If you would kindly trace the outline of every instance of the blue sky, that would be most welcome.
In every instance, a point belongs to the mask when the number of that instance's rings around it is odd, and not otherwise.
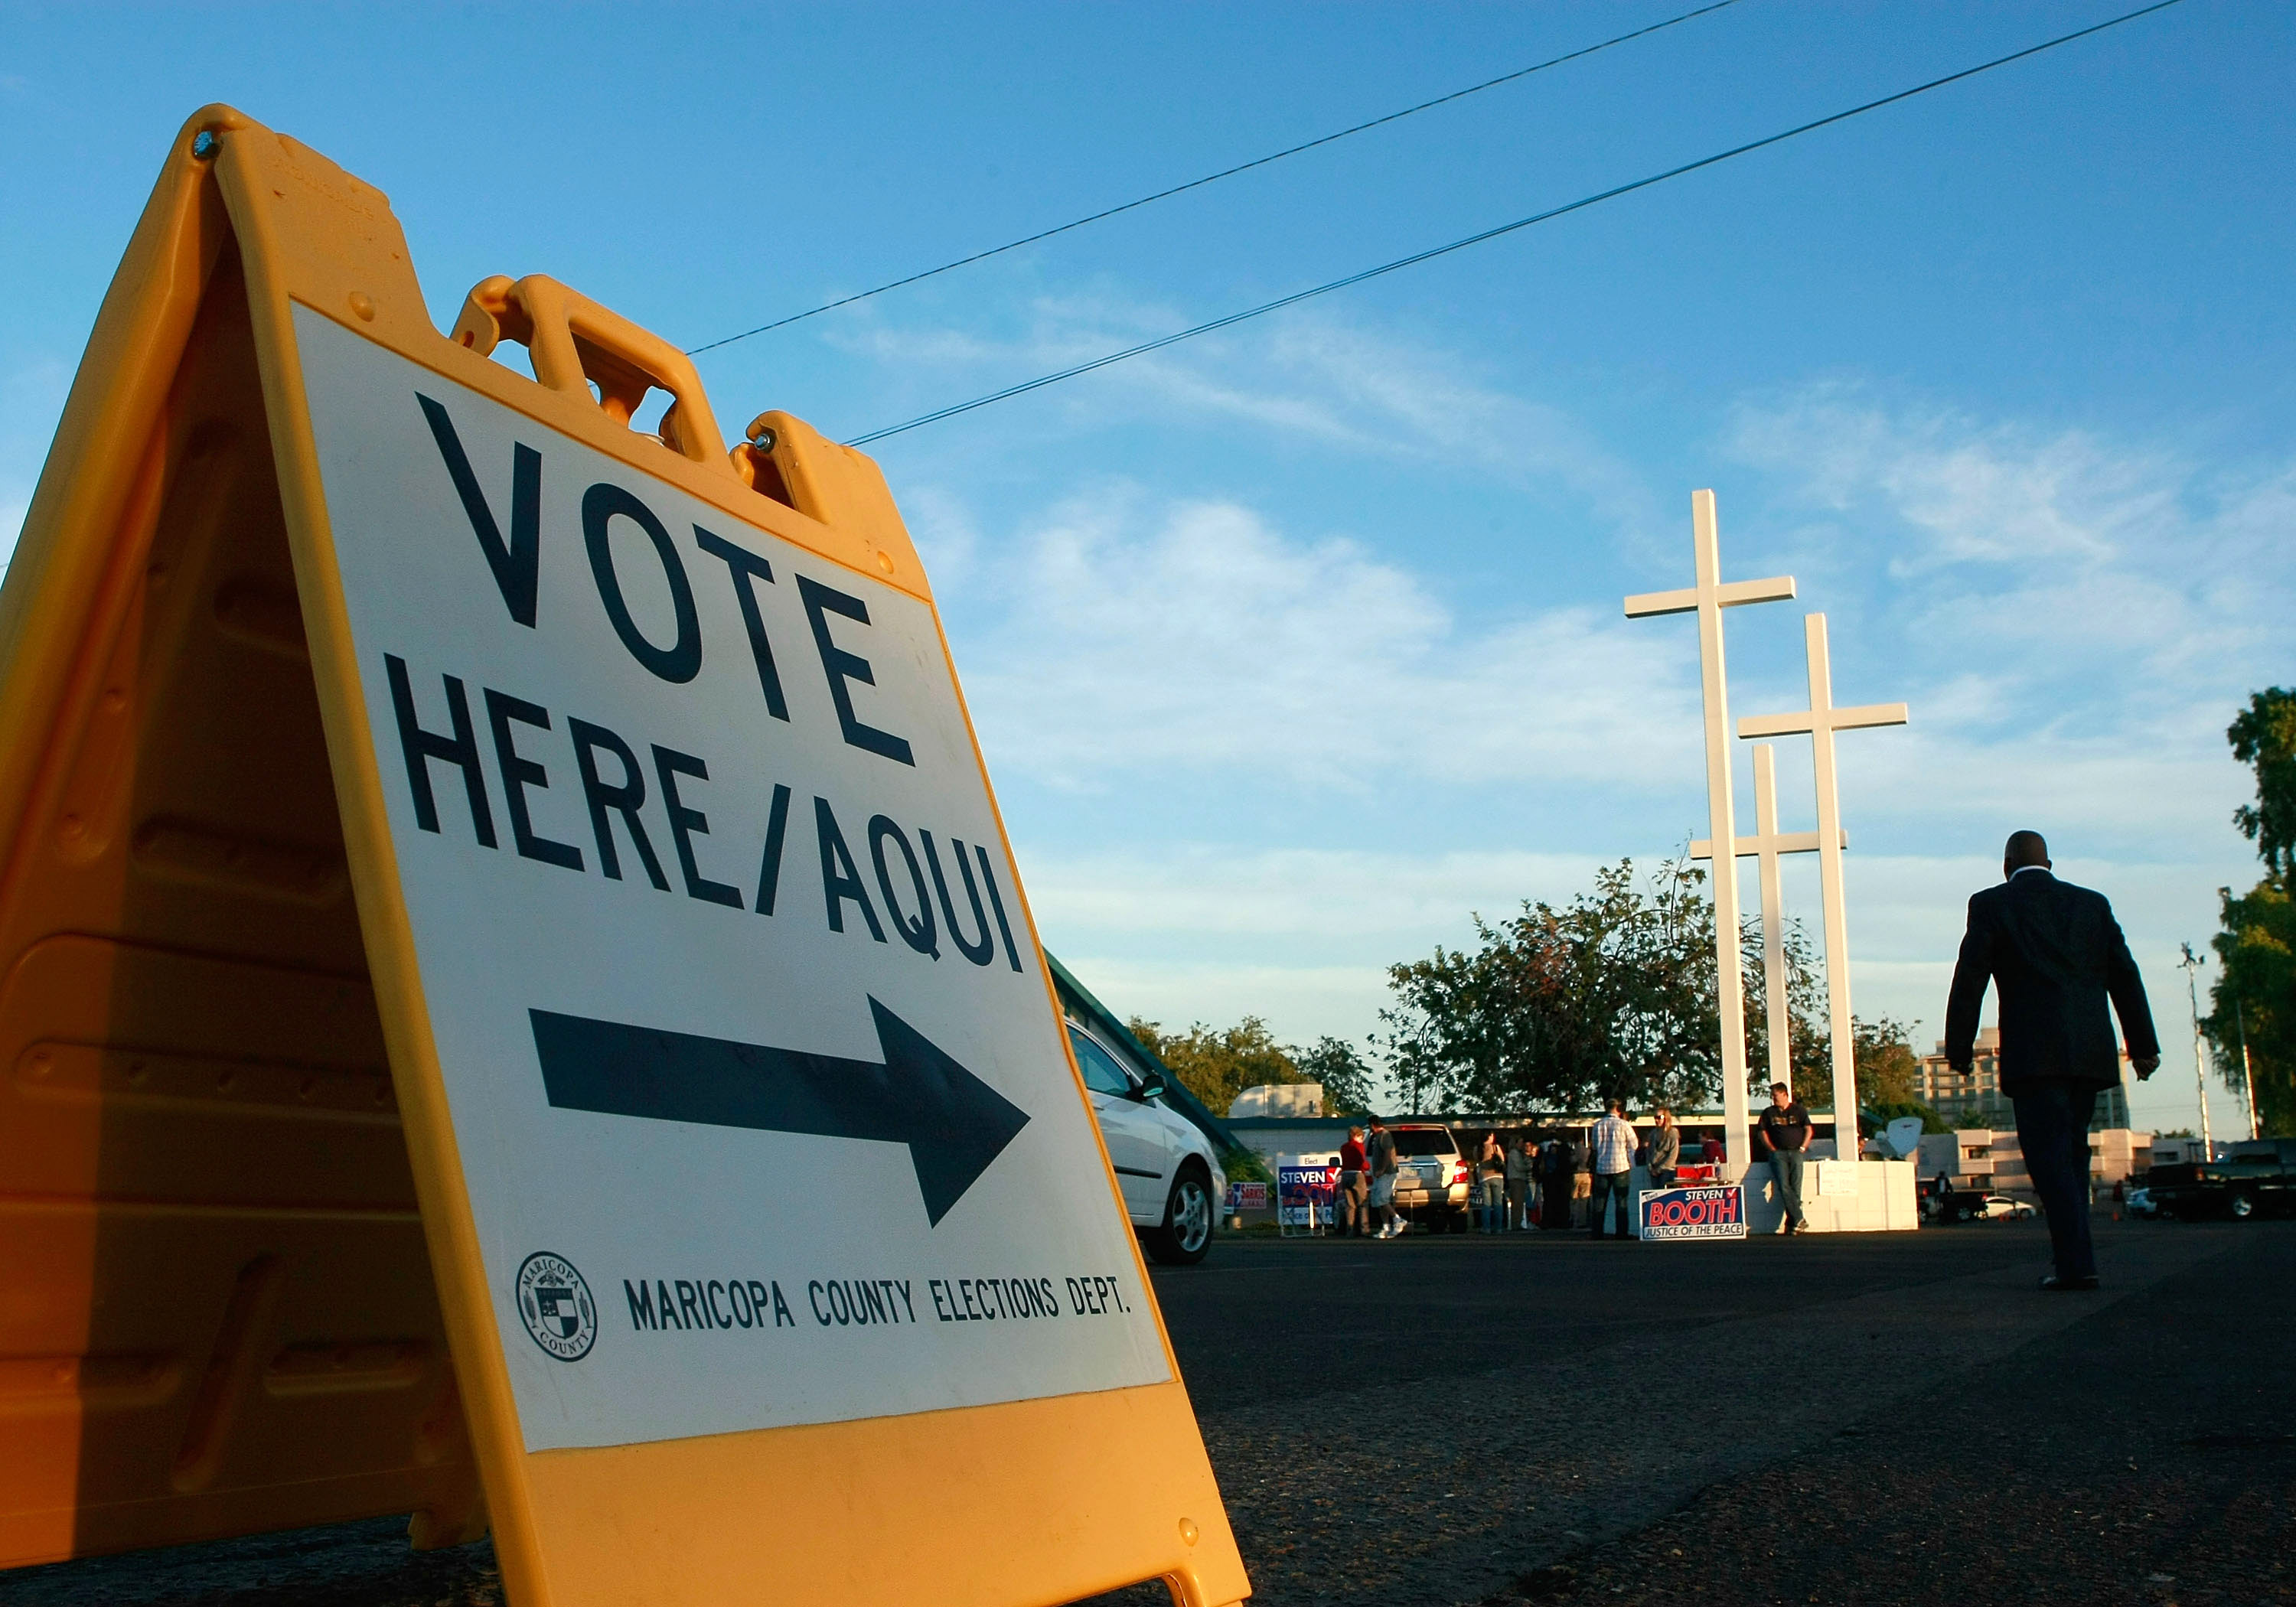
[[[1727,573],[1796,575],[1803,599],[1729,617],[1735,711],[1801,708],[1800,613],[1829,614],[1840,700],[1910,702],[1913,726],[1842,739],[1856,998],[1936,1036],[1964,905],[2014,826],[2046,831],[2064,872],[2112,895],[2147,974],[2169,1061],[2136,1103],[2142,1123],[2179,1127],[2196,1115],[2177,941],[2213,931],[2216,888],[2255,879],[2228,814],[2248,791],[2221,734],[2248,690],[2296,680],[2292,199],[2296,12],[2254,0],[2191,0],[2169,12],[1811,136],[1398,275],[873,447],[925,551],[1046,939],[1118,1008],[1177,1022],[1259,1013],[1290,1038],[1372,1029],[1388,963],[1468,936],[1468,914],[1571,894],[1602,861],[1658,858],[1704,827],[1692,626],[1620,618],[1620,596],[1687,581],[1690,490],[1718,490]],[[1509,6],[1229,5],[773,8],[9,7],[1,42],[0,545],[12,541],[94,310],[174,128],[198,104],[223,99],[314,146],[390,193],[440,323],[487,274],[548,272],[685,345],[698,343],[1672,14],[1642,1]],[[709,355],[701,369],[721,421],[783,406],[841,439],[1661,168],[2113,14],[2105,4],[1836,5],[1742,0],[1674,29],[1143,211]],[[1779,771],[1790,827],[1810,822],[1808,744],[1784,744]],[[1815,870],[1794,867],[1788,914],[1816,921]]]

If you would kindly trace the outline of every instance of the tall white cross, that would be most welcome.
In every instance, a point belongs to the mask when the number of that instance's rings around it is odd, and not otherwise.
[[[1758,833],[1736,838],[1735,854],[1759,859],[1761,901],[1769,1082],[1792,1084],[1788,983],[1783,938],[1784,925],[1780,862],[1781,855],[1819,851],[1818,835],[1816,831],[1784,833],[1777,830],[1774,744],[1765,742],[1753,749]],[[1693,860],[1712,858],[1710,839],[1691,842],[1688,854]],[[1846,830],[1841,832],[1841,846],[1849,846]]]
[[[1854,1049],[1834,735],[1841,730],[1905,725],[1909,717],[1905,702],[1840,709],[1833,707],[1825,615],[1815,612],[1805,616],[1809,708],[1807,711],[1748,717],[1738,722],[1738,735],[1749,739],[1808,733],[1813,739],[1823,914],[1838,1159],[1856,1161],[1859,1153]]]
[[[1714,493],[1703,488],[1693,493],[1694,581],[1692,588],[1628,596],[1623,603],[1628,619],[1695,611],[1698,616],[1711,841],[1735,843],[1721,609],[1795,597],[1795,582],[1789,577],[1724,584],[1719,578],[1718,520]],[[1743,1176],[1751,1163],[1742,988],[1735,984],[1740,973],[1739,906],[1734,861],[1716,862],[1714,880],[1715,933],[1723,1072],[1726,1169],[1733,1180]]]

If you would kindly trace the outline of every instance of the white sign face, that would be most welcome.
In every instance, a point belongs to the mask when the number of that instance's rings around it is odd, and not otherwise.
[[[1860,1191],[1859,1162],[1820,1160],[1815,1163],[1818,1182],[1817,1193],[1820,1197],[1857,1197]]]
[[[928,605],[760,530],[296,307],[295,320],[325,496],[416,959],[527,1448],[600,1446],[900,1414],[1162,1382],[1171,1373],[1053,1011],[935,619]]]

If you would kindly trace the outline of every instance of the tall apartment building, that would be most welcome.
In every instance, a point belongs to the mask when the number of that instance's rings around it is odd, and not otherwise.
[[[1984,1028],[1976,1036],[1970,1071],[1957,1073],[1948,1062],[1942,1040],[1939,1041],[1934,1053],[1918,1061],[1918,1096],[1950,1124],[1970,1114],[1991,1118],[1993,1126],[2013,1127],[2009,1100],[2000,1088],[1998,1068],[1999,1037],[1997,1028]],[[2124,1049],[2120,1058],[2120,1082],[2103,1091],[2091,1131],[2128,1128],[2130,1125],[2127,1090],[2131,1068]]]

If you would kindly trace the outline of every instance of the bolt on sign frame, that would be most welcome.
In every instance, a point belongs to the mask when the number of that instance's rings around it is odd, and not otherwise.
[[[0,1567],[407,1511],[417,1546],[494,1535],[509,1598],[521,1607],[922,1593],[945,1604],[1054,1603],[1156,1578],[1186,1607],[1237,1602],[1249,1585],[1105,1156],[1097,1143],[919,561],[874,463],[774,413],[728,455],[690,365],[669,345],[544,278],[482,283],[449,337],[434,326],[383,195],[238,111],[210,106],[184,127],[100,313],[0,601]],[[701,759],[655,742],[652,809],[625,728],[738,684],[771,707]],[[700,873],[695,847],[728,866],[756,750],[800,783],[754,790],[765,857],[755,895]],[[506,692],[490,641],[554,660],[593,701],[553,715]],[[756,1255],[759,1277],[619,1255],[635,1222]],[[883,1184],[812,1209],[757,1193],[757,1155]],[[643,943],[706,909],[730,923],[667,985]],[[482,626],[464,626],[423,568],[454,537]],[[489,997],[467,972],[518,996],[521,1041],[472,1055]],[[813,996],[851,995],[840,1042],[797,1041]],[[895,1242],[928,1247],[916,1280],[868,1276]],[[1029,1247],[1118,1244],[1064,1278]],[[742,996],[780,988],[783,1033],[744,1024]],[[784,985],[797,920],[829,962]],[[902,798],[874,817],[835,778],[856,774]],[[595,1199],[623,1152],[654,1156],[653,1171]],[[376,646],[379,619],[430,655],[411,667]],[[652,389],[675,398],[651,435],[628,422]],[[488,356],[503,339],[528,346],[535,381]],[[588,479],[578,534],[554,496]],[[941,887],[938,936],[911,832]],[[557,994],[527,949],[581,975]],[[994,1009],[934,1008],[995,983]],[[917,744],[868,723],[893,709]],[[817,825],[823,898],[806,896]],[[772,1233],[785,1215],[823,1242]]]

